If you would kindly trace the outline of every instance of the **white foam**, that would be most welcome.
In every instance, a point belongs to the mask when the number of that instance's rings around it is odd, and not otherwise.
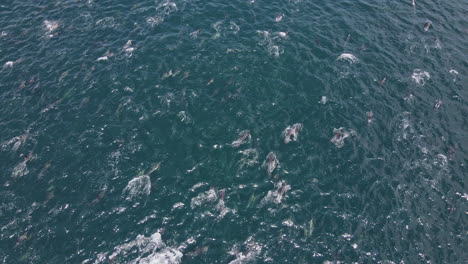
[[[279,14],[275,19],[276,22],[280,22],[283,18],[283,14]]]
[[[330,141],[338,148],[340,148],[344,146],[344,140],[349,137],[355,135],[355,132],[352,130],[347,131],[342,127],[341,127],[337,129],[333,129],[333,133],[335,134],[331,140]]]
[[[26,162],[22,161],[22,162],[15,166],[12,172],[11,176],[14,178],[23,176],[28,174],[29,172],[28,168],[27,167]]]
[[[146,18],[146,22],[151,26],[153,27],[153,26],[161,24],[164,20],[164,18],[157,16],[153,16],[155,17],[150,17]]]
[[[458,75],[459,74],[458,71],[457,71],[453,69],[452,69],[448,71],[450,72],[449,73],[453,75]]]
[[[420,69],[416,69],[413,71],[412,78],[418,85],[419,85],[423,86],[426,82],[426,81],[430,79],[430,74],[427,72]]]
[[[285,226],[291,227],[295,224],[292,222],[293,221],[289,219],[284,221],[281,223]]]
[[[206,203],[208,203],[216,201],[218,198],[215,190],[213,188],[203,193],[200,193],[195,197],[191,199],[191,208],[193,209],[202,205]]]
[[[258,163],[258,155],[259,157],[257,150],[253,148],[250,148],[248,149],[237,152],[241,154],[242,154],[243,157],[239,160],[238,164],[240,165],[240,168],[242,168],[246,166],[248,167],[252,167],[254,165]]]
[[[322,96],[320,101],[318,102],[321,104],[326,104],[328,102],[328,98],[326,96]]]
[[[353,54],[349,53],[343,53],[339,56],[338,56],[337,60],[342,60],[347,61],[354,64],[355,63],[359,62],[359,61]]]
[[[45,20],[44,23],[46,29],[49,34],[56,30],[59,26],[59,23],[55,21],[53,21]]]
[[[126,187],[124,188],[123,193],[126,197],[127,200],[134,200],[141,197],[149,195],[151,192],[151,181],[149,176],[147,175],[141,175],[129,181]]]
[[[131,57],[133,53],[133,52],[135,49],[132,45],[132,40],[128,40],[126,44],[124,45],[123,49],[129,58],[130,57]]]
[[[12,68],[15,62],[13,61],[8,61],[4,64],[4,68]]]
[[[205,182],[202,182],[198,183],[194,185],[191,187],[190,191],[192,191],[192,192],[201,187],[204,186],[208,185],[209,184]]]
[[[247,252],[238,252],[238,247],[236,244],[234,247],[229,253],[232,255],[236,255],[236,259],[232,260],[229,264],[241,264],[253,262],[260,254],[262,250],[263,246],[258,243],[254,242],[252,237],[249,237],[245,243],[245,247],[247,248]]]
[[[283,40],[283,38],[287,36],[287,32],[279,32],[271,35],[269,31],[265,31],[257,30],[257,33],[261,38],[259,42],[259,45],[264,46],[267,50],[269,54],[274,56],[277,57],[282,54],[284,53],[284,50],[276,43]]]
[[[181,122],[188,123],[192,122],[191,121],[191,119],[188,113],[184,111],[180,111],[178,114],[178,118],[179,117]]]
[[[175,203],[172,208],[173,209],[179,209],[184,207],[185,206],[184,203],[180,202],[176,203]]]
[[[449,70],[449,73],[454,77],[453,80],[454,81],[456,81],[458,75],[459,75],[458,71],[457,71],[453,69]]]
[[[98,254],[94,263],[101,263],[107,261],[113,262],[117,260],[117,263],[125,263],[140,264],[144,263],[149,264],[176,264],[180,263],[183,256],[182,252],[176,248],[167,247],[165,243],[162,241],[160,232],[156,232],[149,237],[142,235],[138,235],[135,239],[123,244],[114,247],[114,252],[107,257],[108,253],[102,253]],[[128,256],[133,256],[134,254],[138,255],[129,261]]]
[[[235,149],[236,148],[243,144],[250,142],[251,138],[250,132],[248,130],[244,130],[239,133],[239,138],[231,143],[231,147],[232,145]]]
[[[302,128],[304,126],[300,123],[299,123],[294,124],[294,125],[286,127],[282,134],[284,137],[284,141],[286,145],[292,141],[297,141],[299,132]]]
[[[174,264],[181,263],[181,260],[183,256],[182,251],[181,253],[178,249],[170,248],[165,248],[160,252],[154,253],[144,258],[139,259],[138,261],[132,263],[145,264]]]
[[[261,200],[259,205],[258,207],[260,208],[270,203],[275,203],[277,204],[281,203],[284,196],[287,191],[291,189],[291,185],[287,185],[285,181],[280,181],[275,185],[275,189],[273,190],[268,191],[267,195]],[[283,184],[285,184],[283,192],[281,190]]]
[[[350,240],[352,237],[353,236],[348,233],[345,233],[341,236],[344,238],[348,240]]]

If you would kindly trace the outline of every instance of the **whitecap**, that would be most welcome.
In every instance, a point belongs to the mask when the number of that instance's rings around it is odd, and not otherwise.
[[[343,53],[339,56],[338,56],[337,60],[342,60],[347,61],[354,64],[355,63],[359,62],[359,61],[353,54],[349,53]]]

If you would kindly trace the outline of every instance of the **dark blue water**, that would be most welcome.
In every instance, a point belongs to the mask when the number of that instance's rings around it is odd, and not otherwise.
[[[255,0],[221,1],[158,0],[130,1],[88,0],[60,1],[7,0],[0,3],[0,255],[1,263],[466,263],[468,200],[467,178],[468,146],[468,34],[466,1],[363,1]]]

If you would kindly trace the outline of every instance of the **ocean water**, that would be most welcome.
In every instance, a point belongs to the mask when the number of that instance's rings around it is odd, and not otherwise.
[[[219,0],[142,0],[138,1],[82,0],[4,0],[0,2],[0,263],[391,263],[467,263],[467,225],[468,209],[467,168],[468,156],[468,3],[464,1],[407,0],[403,1]]]

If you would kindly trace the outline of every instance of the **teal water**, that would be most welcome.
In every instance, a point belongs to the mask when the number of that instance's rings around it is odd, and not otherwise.
[[[220,0],[128,1],[90,0],[58,1],[9,0],[0,2],[0,259],[2,263],[467,263],[467,228],[468,94],[468,5],[466,1],[401,1]],[[285,129],[301,123],[297,136],[285,144]]]

